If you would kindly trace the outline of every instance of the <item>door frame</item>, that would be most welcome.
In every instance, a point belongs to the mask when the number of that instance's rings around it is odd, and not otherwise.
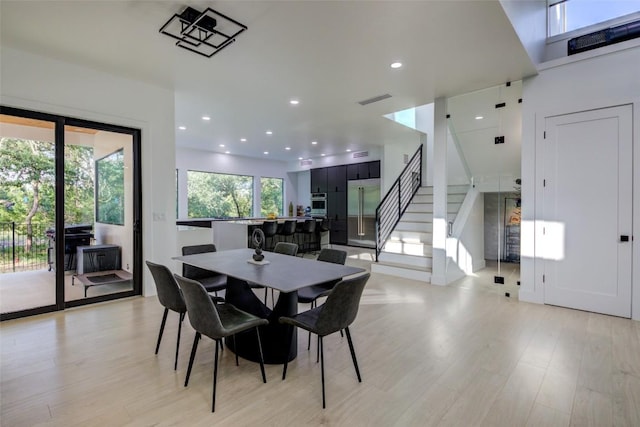
[[[14,312],[0,314],[0,321],[24,317],[56,311],[60,311],[69,308],[134,296],[142,294],[142,252],[142,182],[141,159],[141,129],[42,112],[0,105],[0,114],[3,114],[46,121],[55,123],[55,178],[56,182],[55,193],[55,230],[64,230],[64,186],[56,184],[64,180],[65,125],[88,128],[131,135],[132,139],[133,165],[133,180],[132,184],[133,198],[133,286],[132,290],[74,300],[65,302],[64,287],[64,238],[56,238],[55,243],[55,268],[56,304],[27,309]]]

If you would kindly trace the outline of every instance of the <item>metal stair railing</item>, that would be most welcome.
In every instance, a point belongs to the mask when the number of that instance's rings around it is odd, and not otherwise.
[[[376,263],[382,249],[419,188],[422,182],[422,145],[419,147],[392,186],[386,194],[376,209]]]

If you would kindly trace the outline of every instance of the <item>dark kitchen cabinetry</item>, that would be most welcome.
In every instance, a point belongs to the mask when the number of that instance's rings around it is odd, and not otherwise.
[[[328,181],[327,190],[329,192],[347,192],[347,181],[346,177],[347,171],[347,165],[341,165],[327,168],[327,183]]]
[[[380,178],[380,161],[374,161],[372,162],[367,162],[363,163],[351,164],[347,166],[347,180],[355,180],[376,178]]]
[[[328,175],[327,168],[319,168],[315,169],[311,169],[310,179],[311,181],[311,193],[326,193],[328,189]]]
[[[331,230],[330,235],[330,241],[334,244],[347,244],[347,192],[329,192],[327,199],[327,216],[330,221]]]

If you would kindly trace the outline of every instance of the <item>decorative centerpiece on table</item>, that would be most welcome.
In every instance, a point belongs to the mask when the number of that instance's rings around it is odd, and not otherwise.
[[[265,260],[262,251],[262,247],[265,241],[265,237],[263,231],[259,228],[255,228],[252,234],[251,239],[253,245],[255,249],[255,253],[252,256],[252,260],[247,260],[250,262],[256,264],[268,264],[270,261]]]

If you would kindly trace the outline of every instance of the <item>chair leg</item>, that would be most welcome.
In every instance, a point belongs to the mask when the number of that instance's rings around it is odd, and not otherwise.
[[[188,384],[195,356],[199,340],[200,340],[201,335],[198,331],[196,333],[192,347],[189,363],[187,372],[184,385],[187,388]],[[217,344],[216,347],[217,349]]]
[[[311,337],[311,333],[309,330],[308,335],[308,352],[310,349],[310,343]],[[311,309],[315,308],[316,306],[316,302],[314,299],[311,303]]]
[[[326,406],[325,397],[325,388],[324,371],[324,367],[323,346],[323,341],[322,337],[318,336],[319,340],[320,357],[321,367],[321,376],[322,388],[322,392],[323,410]]]
[[[160,345],[163,334],[164,329],[168,313],[168,308],[165,308],[159,332],[155,353],[157,356],[159,349]]]
[[[266,376],[264,366],[263,355],[262,351],[261,344],[259,329],[260,328],[256,327],[256,332],[259,351],[260,359],[260,366],[263,382],[264,383],[266,383]]]
[[[214,367],[213,385],[212,402],[212,412],[215,412],[216,387],[217,383],[218,363],[218,347],[216,344],[215,348]],[[220,340],[216,340],[216,342],[218,341]]]
[[[266,286],[265,289],[264,302],[265,306],[267,306],[268,290],[268,289]]]
[[[361,376],[359,370],[355,353],[350,333],[348,326],[347,328],[346,326],[345,330],[347,337],[350,350],[357,376],[359,382],[363,382],[361,380]]]
[[[174,370],[177,370],[177,366],[179,350],[181,331],[181,327],[186,313],[180,313],[179,316],[179,321],[177,338],[176,349],[175,359],[174,366]]]
[[[286,376],[287,368],[288,364],[289,350],[290,349],[294,331],[294,327],[295,328],[292,324],[289,328],[289,333],[287,343],[284,350],[285,352],[284,358],[285,362],[284,363],[282,376],[282,380],[285,380]]]
[[[233,344],[235,352],[235,358],[236,366],[239,366],[238,353],[237,347],[236,344],[236,338],[235,333],[232,337],[233,341]]]

